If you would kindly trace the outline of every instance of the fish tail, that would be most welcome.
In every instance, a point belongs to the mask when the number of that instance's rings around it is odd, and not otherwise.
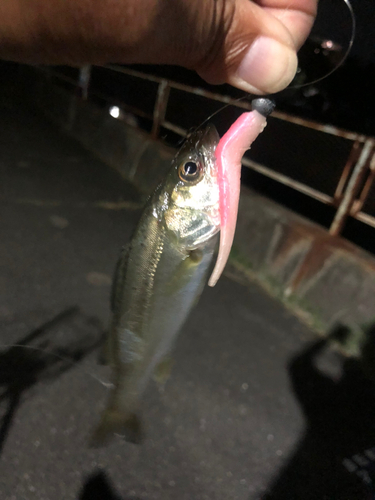
[[[95,430],[91,438],[90,443],[90,447],[100,447],[107,443],[112,438],[114,434],[118,434],[123,435],[126,440],[133,443],[138,444],[142,441],[142,428],[141,421],[135,412],[122,412],[116,409],[106,409],[98,426]]]

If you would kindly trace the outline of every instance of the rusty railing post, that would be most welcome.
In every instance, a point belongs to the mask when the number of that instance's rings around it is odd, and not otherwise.
[[[335,193],[333,198],[334,200],[334,205],[338,206],[342,198],[345,186],[352,169],[353,164],[357,161],[360,153],[360,146],[362,146],[359,140],[354,141],[354,142],[348,158],[343,170],[339,181],[337,185]]]
[[[363,187],[358,199],[354,201],[350,214],[351,216],[355,216],[360,211],[361,211],[364,204],[365,203],[371,187],[375,178],[375,152],[373,152],[371,159],[369,163],[369,168],[370,172]]]
[[[157,97],[154,109],[153,118],[153,123],[151,136],[154,140],[158,137],[161,125],[164,120],[169,98],[170,88],[168,81],[163,79],[159,84],[158,88]]]
[[[370,155],[374,146],[374,139],[368,139],[364,144],[363,148],[350,178],[346,189],[340,204],[337,210],[329,231],[330,235],[336,236],[340,234],[347,218],[351,211],[352,205],[359,190],[361,181],[364,173],[367,167]]]

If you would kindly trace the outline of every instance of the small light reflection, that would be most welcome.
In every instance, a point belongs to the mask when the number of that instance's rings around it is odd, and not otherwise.
[[[334,48],[333,47],[333,42],[331,40],[327,40],[322,44],[323,48],[330,49]]]
[[[111,106],[109,109],[109,114],[114,118],[119,118],[120,114],[120,108],[117,106]]]

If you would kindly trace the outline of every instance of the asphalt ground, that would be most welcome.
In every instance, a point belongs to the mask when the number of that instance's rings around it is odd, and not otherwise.
[[[375,455],[375,407],[373,386],[364,378],[355,361],[347,361],[331,351],[309,329],[256,284],[247,284],[238,273],[227,272],[214,289],[207,289],[183,329],[176,345],[173,372],[163,392],[151,381],[141,407],[146,436],[140,447],[117,439],[103,449],[90,449],[87,442],[107,399],[109,369],[98,364],[99,345],[108,321],[111,276],[120,249],[128,240],[140,213],[141,201],[134,189],[112,170],[46,122],[14,105],[0,107],[0,344],[0,499],[83,500],[194,499],[237,500],[373,499],[372,478]]]

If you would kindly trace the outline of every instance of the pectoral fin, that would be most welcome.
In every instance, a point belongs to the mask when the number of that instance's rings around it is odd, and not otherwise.
[[[199,265],[203,258],[203,254],[201,250],[197,249],[189,252],[185,259],[181,261],[176,270],[171,280],[168,285],[167,290],[167,294],[172,296],[186,286],[191,276],[192,271]]]
[[[153,377],[156,382],[161,385],[164,385],[167,381],[170,376],[174,362],[171,357],[167,357],[161,361],[157,366],[154,373]]]

